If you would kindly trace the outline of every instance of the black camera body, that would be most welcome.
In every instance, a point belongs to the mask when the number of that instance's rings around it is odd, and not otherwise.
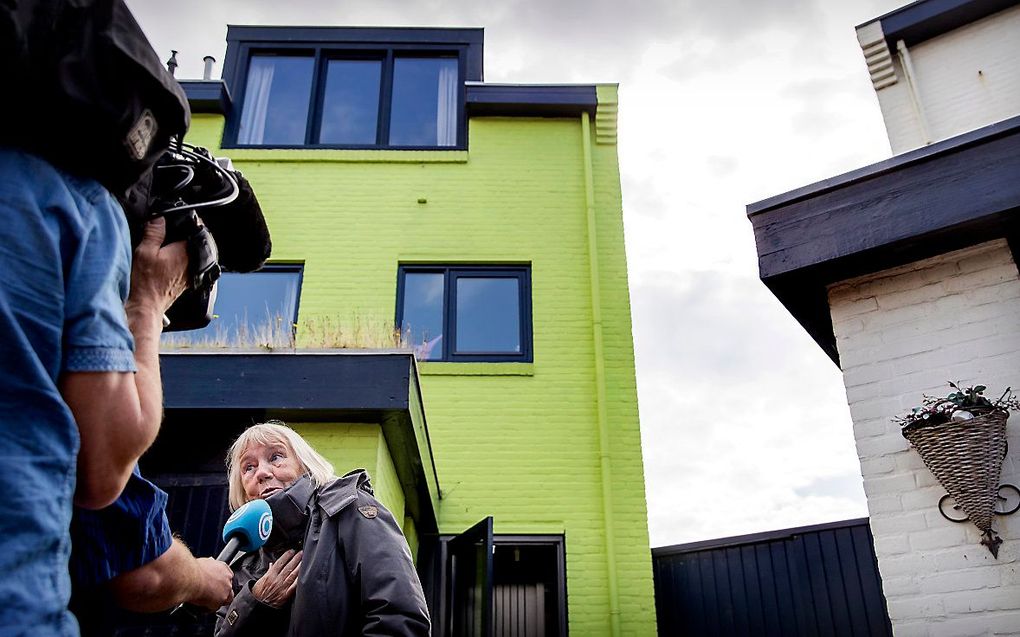
[[[168,217],[165,244],[183,240],[187,243],[189,287],[167,311],[166,316],[169,322],[164,326],[164,331],[181,331],[204,328],[212,321],[216,294],[216,284],[222,272],[219,262],[218,251],[214,237],[201,222],[197,213],[193,209]]]
[[[147,182],[146,213],[135,220],[132,235],[140,237],[142,223],[160,215],[166,219],[166,237],[163,245],[185,240],[188,257],[188,288],[166,313],[168,322],[163,331],[180,331],[203,328],[212,320],[218,279],[223,271],[248,272],[259,269],[271,254],[271,241],[262,212],[249,184],[240,173],[232,170],[228,161],[214,159],[205,149],[177,142],[154,166],[152,179]]]

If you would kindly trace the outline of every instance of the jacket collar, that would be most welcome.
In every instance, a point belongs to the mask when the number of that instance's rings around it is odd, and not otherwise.
[[[346,507],[357,501],[357,493],[359,489],[371,494],[373,493],[367,472],[363,469],[356,469],[320,488],[319,493],[318,504],[329,517],[334,516]]]
[[[271,547],[300,544],[308,521],[309,504],[314,494],[314,488],[308,476],[304,475],[288,487],[269,496],[266,501],[273,513],[273,528],[266,547]]]
[[[288,487],[269,496],[266,500],[273,513],[273,529],[267,546],[299,545],[306,529],[312,506],[316,504],[330,517],[334,516],[349,505],[357,501],[357,493],[359,489],[373,495],[368,473],[363,469],[356,469],[326,484],[318,489],[314,488],[309,475],[304,475]]]

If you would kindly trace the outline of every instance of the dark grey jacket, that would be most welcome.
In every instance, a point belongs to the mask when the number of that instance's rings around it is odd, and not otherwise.
[[[425,600],[406,540],[393,516],[373,496],[366,471],[356,470],[316,490],[306,476],[267,499],[274,513],[274,528],[267,546],[233,561],[235,600],[218,611],[216,637],[305,637],[373,635],[428,636],[431,629]],[[295,596],[284,608],[276,609],[257,601],[251,592],[254,583],[282,553],[291,548],[304,550]]]

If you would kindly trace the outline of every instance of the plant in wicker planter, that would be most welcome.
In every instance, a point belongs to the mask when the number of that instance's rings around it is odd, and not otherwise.
[[[956,383],[948,382],[954,390],[945,399],[924,395],[922,405],[905,416],[894,419],[902,428],[902,434],[918,452],[926,466],[983,534],[982,542],[996,558],[1001,540],[991,527],[998,494],[1001,466],[1006,454],[1006,424],[1010,410],[1020,410],[1020,402],[1008,387],[995,402],[984,396],[985,385],[962,388]]]

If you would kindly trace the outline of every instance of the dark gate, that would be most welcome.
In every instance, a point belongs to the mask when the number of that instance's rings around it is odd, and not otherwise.
[[[677,636],[759,635],[764,636],[892,636],[867,517],[853,520],[652,549],[658,629],[660,635]]]

